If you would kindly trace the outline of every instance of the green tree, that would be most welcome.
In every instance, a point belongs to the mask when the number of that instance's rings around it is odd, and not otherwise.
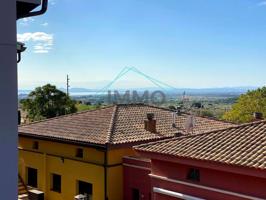
[[[204,117],[215,117],[213,112],[209,110],[204,110],[202,111],[201,111],[200,115]]]
[[[41,119],[50,118],[62,115],[73,113],[77,111],[77,109],[75,106],[75,101],[70,99],[70,97],[65,93],[59,90],[55,86],[48,84],[41,87],[38,87],[28,95],[28,98],[26,99],[21,100],[22,109],[26,111],[27,111],[29,119],[32,121],[41,120]]]
[[[247,93],[240,96],[237,101],[232,107],[232,109],[224,114],[222,118],[225,120],[228,120],[233,122],[240,123],[252,121],[254,112],[259,112],[263,113],[264,118],[266,115],[266,87],[263,87],[256,90],[250,91],[247,92]]]

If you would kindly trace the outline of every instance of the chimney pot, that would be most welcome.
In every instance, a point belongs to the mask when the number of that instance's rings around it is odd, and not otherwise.
[[[181,116],[181,106],[177,106],[177,111],[176,112],[178,116]]]
[[[254,112],[253,115],[254,119],[257,120],[262,120],[263,118],[263,113],[259,112]]]
[[[154,113],[147,113],[147,119],[150,121],[154,119]]]
[[[144,122],[145,130],[150,131],[148,132],[156,133],[156,120],[154,118],[154,113],[148,113],[147,116],[147,120],[144,120]]]

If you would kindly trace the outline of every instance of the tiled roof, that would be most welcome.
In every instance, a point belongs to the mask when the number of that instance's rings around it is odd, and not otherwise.
[[[182,114],[176,118],[176,128],[172,127],[173,119],[172,115],[173,111],[167,109],[141,104],[125,104],[123,105],[116,105],[100,109],[89,111],[85,111],[73,114],[57,117],[25,125],[19,126],[19,135],[25,135],[53,139],[66,140],[96,144],[118,144],[136,142],[172,137],[177,133],[185,133],[184,124],[189,114]],[[196,117],[196,121],[193,133],[195,134],[218,129],[234,126],[233,124],[208,118]],[[157,124],[157,133],[154,133],[144,130],[144,121],[147,117],[147,113],[154,113]]]
[[[88,142],[99,144],[105,144],[107,141],[107,136],[110,129],[110,123],[112,120],[113,113],[115,112],[115,107],[109,107],[105,108],[91,111],[86,111],[73,114],[66,115],[28,124],[19,126],[19,134],[22,135],[36,136],[41,137],[53,139],[59,139],[71,141]]]
[[[189,158],[201,160],[220,162],[222,163],[257,168],[262,169],[266,169],[266,121],[261,121],[241,125],[217,131],[195,135],[178,137],[145,144],[134,147],[136,150],[140,151],[157,153],[185,158]]]

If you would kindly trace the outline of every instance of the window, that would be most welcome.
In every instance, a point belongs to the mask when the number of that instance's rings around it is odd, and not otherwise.
[[[36,150],[40,149],[39,148],[39,142],[38,141],[34,141],[33,144],[32,148]]]
[[[27,183],[29,186],[37,188],[37,169],[32,168],[28,167],[27,170]]]
[[[76,153],[76,157],[81,158],[83,158],[83,149],[81,148],[77,148]]]
[[[140,193],[138,189],[133,188],[132,191],[132,200],[139,200],[140,198]]]
[[[52,185],[51,190],[53,191],[61,193],[61,175],[53,174],[52,175],[51,179],[52,177],[52,182],[51,187]]]
[[[199,169],[198,169],[193,168],[189,169],[187,176],[187,179],[193,181],[200,181],[200,173]]]
[[[92,199],[93,191],[93,185],[90,183],[89,183],[82,181],[78,181],[78,194],[82,194],[87,196],[88,200],[91,200]]]

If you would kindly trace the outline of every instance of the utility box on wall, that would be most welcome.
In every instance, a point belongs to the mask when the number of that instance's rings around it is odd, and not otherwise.
[[[74,198],[74,200],[90,200],[87,198],[88,197],[82,194],[78,194],[80,195],[76,195]]]
[[[34,189],[28,191],[28,196],[29,200],[44,200],[44,192]]]

